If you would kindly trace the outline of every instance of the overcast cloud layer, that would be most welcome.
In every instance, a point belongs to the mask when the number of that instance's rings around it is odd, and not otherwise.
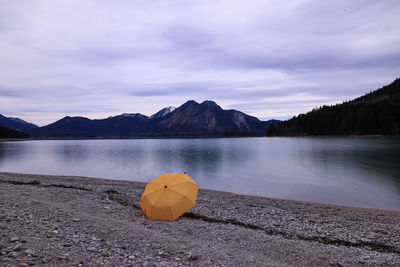
[[[324,104],[332,104],[351,99],[392,82],[400,74],[400,0],[305,1],[162,1],[98,0],[38,1],[0,0],[0,113],[7,116],[16,116],[40,125],[45,125],[67,115],[101,118],[126,112],[139,112],[149,116],[165,106],[179,106],[191,98],[199,102],[212,99],[226,109],[238,109],[259,118],[282,117],[296,115]]]

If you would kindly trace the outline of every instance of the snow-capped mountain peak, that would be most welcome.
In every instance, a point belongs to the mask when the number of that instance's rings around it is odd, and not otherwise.
[[[176,107],[170,106],[165,108],[164,108],[159,111],[151,116],[150,117],[151,119],[158,118],[162,117],[170,113],[176,109]]]

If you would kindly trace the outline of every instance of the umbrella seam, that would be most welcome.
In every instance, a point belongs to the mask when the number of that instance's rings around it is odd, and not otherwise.
[[[147,198],[148,196],[161,190],[162,189],[157,189],[159,190],[156,190],[146,195],[146,196],[142,196],[142,199],[145,197]],[[148,213],[150,216],[151,212],[153,205],[151,205],[149,207],[149,211]]]
[[[171,184],[173,185],[177,185],[187,183],[193,184],[197,185],[197,183],[196,183],[193,181],[194,182],[190,181],[185,181],[181,182]]]
[[[166,191],[167,194],[166,195],[169,205],[170,213],[171,211],[172,218],[174,218],[174,214],[172,209],[171,206],[172,206],[170,200],[168,196],[168,194]]]
[[[147,185],[151,184],[155,184],[161,186],[164,184],[160,183],[157,182],[152,181],[147,184]],[[160,189],[157,189],[152,192],[148,194],[150,194]],[[146,191],[146,188],[145,189]]]
[[[168,188],[178,194],[183,196],[185,198],[191,203],[194,205],[196,204],[194,203],[185,195],[179,192],[178,192],[175,190],[171,188]]]
[[[146,195],[147,198],[148,196],[161,190],[163,189],[158,189],[156,190],[152,191],[154,192],[148,193]],[[143,197],[142,196],[142,198],[143,198]]]
[[[156,203],[157,203],[163,193],[162,191],[161,193],[155,202]],[[154,205],[151,205],[151,209],[150,210],[149,215],[151,215],[151,212]]]
[[[172,184],[172,186],[176,185],[185,184],[183,183],[188,183],[192,184],[197,185],[195,182],[187,181],[183,181],[185,182],[180,182]]]

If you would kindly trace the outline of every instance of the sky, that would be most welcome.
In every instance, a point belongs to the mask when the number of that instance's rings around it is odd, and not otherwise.
[[[196,1],[70,0],[37,0],[33,1],[13,0],[0,0],[0,113],[6,116],[18,117],[42,126],[67,116],[83,116],[93,119],[128,113],[151,115],[166,106],[179,106],[188,100],[213,100],[225,109],[236,109],[261,119],[289,118],[322,105],[329,105],[352,99],[390,83],[400,75],[400,0],[349,0],[322,1],[318,0],[264,1],[200,0]]]

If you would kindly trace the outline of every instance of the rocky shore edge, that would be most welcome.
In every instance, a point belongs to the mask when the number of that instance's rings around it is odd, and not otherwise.
[[[138,205],[145,186],[145,183],[80,177],[0,173],[0,266],[234,266],[342,266],[367,265],[400,266],[400,212],[329,205],[243,195],[200,189],[196,206],[176,221],[151,221],[144,217]]]

